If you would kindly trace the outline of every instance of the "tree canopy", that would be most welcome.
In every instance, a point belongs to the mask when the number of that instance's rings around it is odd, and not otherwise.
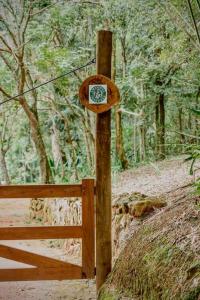
[[[0,178],[2,182],[10,183],[29,182],[65,182],[79,180],[82,176],[94,175],[95,123],[95,115],[82,107],[78,98],[78,92],[81,82],[88,76],[96,73],[94,63],[88,66],[3,104],[6,100],[46,81],[90,62],[96,56],[96,32],[101,29],[108,29],[114,32],[112,77],[120,89],[121,103],[112,110],[112,163],[114,172],[148,161],[164,158],[169,155],[185,153],[192,147],[199,147],[199,116],[195,112],[199,111],[200,81],[200,47],[199,30],[200,0],[189,1],[169,0],[128,0],[124,1],[114,0],[68,1],[40,0],[0,0],[0,6],[0,138]]]

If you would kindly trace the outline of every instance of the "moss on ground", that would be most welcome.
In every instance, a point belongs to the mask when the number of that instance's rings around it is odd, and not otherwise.
[[[119,296],[112,294],[112,293],[110,290],[109,292],[103,289],[102,289],[99,294],[98,299],[101,300],[118,300],[120,299]]]

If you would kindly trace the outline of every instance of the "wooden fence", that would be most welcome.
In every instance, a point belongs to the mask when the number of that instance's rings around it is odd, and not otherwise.
[[[31,268],[11,269],[0,269],[0,281],[13,281],[36,280],[54,280],[75,279],[94,278],[95,274],[95,256],[94,237],[95,233],[94,214],[94,202],[95,188],[93,179],[83,179],[82,184],[68,185],[32,185],[0,186],[0,199],[12,198],[15,199],[30,198],[78,197],[82,197],[82,225],[78,226],[49,226],[27,227],[0,227],[0,240],[22,240],[45,239],[66,239],[73,238],[82,239],[82,266],[80,266],[48,257],[29,252],[0,244],[0,257],[26,264],[31,265]]]

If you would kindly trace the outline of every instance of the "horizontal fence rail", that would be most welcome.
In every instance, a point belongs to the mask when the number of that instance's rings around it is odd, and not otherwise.
[[[46,198],[65,197],[82,197],[82,186],[81,184],[71,185],[50,185],[46,184],[44,185],[6,185],[0,186],[0,198]]]
[[[94,214],[94,203],[95,187],[93,179],[83,179],[82,184],[66,185],[51,185],[47,184],[43,185],[12,185],[0,186],[0,199],[41,198],[82,197],[82,226],[53,226],[21,227],[0,227],[0,240],[21,240],[44,239],[64,239],[73,238],[82,239],[82,266],[71,264],[67,262],[61,261],[44,256],[0,244],[0,257],[31,265],[31,268],[15,269],[0,269],[0,281],[13,281],[36,280],[56,280],[73,279],[94,278],[95,274],[94,233],[95,233]]]
[[[82,226],[40,226],[36,227],[0,227],[0,240],[21,240],[40,239],[58,239],[81,238],[83,237],[83,233]]]
[[[56,267],[50,268],[36,268],[14,269],[1,269],[0,276],[0,281],[7,281],[5,282],[12,281],[30,281],[37,280],[35,281],[42,280],[57,280],[78,279],[82,279],[82,272],[81,267],[78,266],[74,266],[69,269],[69,268],[60,267],[54,268]]]

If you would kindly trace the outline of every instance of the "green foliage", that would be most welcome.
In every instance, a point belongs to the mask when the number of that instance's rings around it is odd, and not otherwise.
[[[193,175],[194,173],[194,166],[196,162],[196,161],[200,159],[200,149],[199,145],[194,145],[196,146],[190,146],[189,150],[188,148],[188,152],[189,156],[186,159],[186,161],[191,161],[190,174]]]
[[[197,300],[199,299],[200,291],[200,287],[198,286],[194,288],[185,296],[183,300]]]
[[[190,172],[191,175],[194,174],[195,170],[195,163],[200,161],[200,146],[199,144],[197,145],[191,145],[188,150],[188,152],[189,156],[186,159],[186,161],[191,161]],[[195,185],[197,189],[197,191],[200,195],[200,182],[199,178],[198,178],[195,184]],[[196,109],[190,109],[193,114],[197,115],[198,119],[200,115],[200,111]],[[199,139],[199,136],[198,137]]]
[[[121,142],[130,167],[156,159],[159,145],[158,137],[160,129],[155,116],[160,94],[164,94],[165,122],[165,147],[166,155],[173,155],[184,153],[190,144],[197,144],[197,141],[187,135],[196,135],[199,128],[197,118],[199,114],[198,97],[200,74],[200,66],[199,51],[192,43],[195,33],[191,30],[191,38],[189,38],[177,16],[177,11],[181,13],[182,19],[193,27],[187,7],[182,1],[171,1],[170,12],[165,9],[166,1],[147,0],[123,1],[118,0],[89,2],[76,2],[54,1],[46,0],[33,2],[26,0],[25,14],[31,2],[33,6],[32,15],[25,31],[24,60],[26,70],[30,72],[34,86],[51,78],[84,64],[95,57],[96,34],[97,30],[108,28],[114,32],[115,63],[113,60],[113,67],[115,71],[115,80],[121,92],[122,125],[123,140]],[[37,102],[35,108],[31,93],[26,95],[27,104],[37,111],[42,136],[55,182],[64,182],[75,181],[84,176],[94,175],[94,134],[95,120],[94,115],[86,112],[79,102],[78,91],[81,82],[87,77],[96,72],[93,65],[80,71],[58,80],[37,90]],[[12,182],[38,182],[40,169],[38,157],[33,142],[29,121],[18,101],[13,101],[0,108],[2,119],[0,123],[0,133],[5,124],[3,120],[9,118],[6,128],[6,135],[1,142],[4,148],[8,148],[5,155],[8,171]],[[15,54],[19,49],[12,44],[13,52],[2,52],[3,58],[0,58],[0,86],[11,95],[17,94],[20,74]],[[114,173],[122,169],[122,161],[116,149],[116,120],[113,112],[112,119],[112,164]],[[199,158],[198,145],[190,149],[190,158],[192,162]],[[9,33],[1,22],[0,30],[9,41]],[[9,14],[8,23],[17,36],[17,25],[13,29]],[[19,20],[21,12],[16,5],[17,16]],[[27,80],[24,89],[28,89],[31,84]],[[1,94],[1,101],[5,100],[7,96]],[[180,132],[188,134],[183,136]],[[0,179],[3,180],[3,172]]]
[[[198,116],[200,116],[200,110],[194,109],[190,109],[192,112]]]

